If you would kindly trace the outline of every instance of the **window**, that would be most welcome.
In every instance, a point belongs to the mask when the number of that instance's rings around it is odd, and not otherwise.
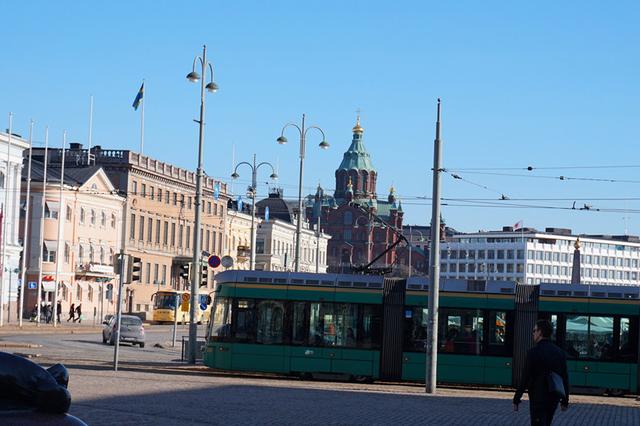
[[[111,216],[111,228],[115,229],[116,227],[116,217],[115,213],[112,213]]]
[[[58,203],[46,202],[45,203],[45,212],[44,217],[50,219],[57,219],[58,217]]]
[[[94,250],[93,245],[89,245],[89,262],[92,263],[93,263],[94,259],[94,254],[95,254]]]
[[[153,186],[150,186],[150,199],[153,200],[154,200],[155,196],[155,191]]]
[[[484,340],[484,320],[481,310],[476,310],[443,309],[440,314],[441,320],[439,323],[439,341],[440,345],[439,352],[451,353],[474,354],[479,355],[482,351]],[[494,332],[498,334],[500,329],[494,328]],[[497,340],[497,336],[493,336]]]
[[[183,243],[183,230],[184,226],[181,224],[180,223],[178,230],[178,247],[181,248]]]
[[[177,206],[178,200],[178,194],[174,192],[173,195],[173,205],[176,206]]]
[[[151,263],[148,263],[147,261],[146,266],[145,283],[148,284],[150,284],[151,270]]]
[[[209,202],[207,202],[207,212],[210,216],[212,212],[212,204],[209,200]]]
[[[408,351],[417,351],[422,352],[426,350],[428,331],[428,309],[419,307],[405,307],[404,316],[404,349]]]
[[[158,284],[159,282],[159,266],[156,262],[154,265],[154,284]]]
[[[592,359],[608,359],[612,357],[613,353],[612,342],[613,344],[613,337],[614,321],[613,317],[592,316],[578,315],[567,315],[566,320],[566,339],[565,337],[566,351],[569,358]]]
[[[100,264],[104,265],[105,263],[105,250],[103,246],[101,246],[100,249]]]
[[[142,197],[146,197],[146,184],[142,183],[141,186],[141,195]]]
[[[353,222],[353,215],[351,211],[346,211],[343,216],[343,224],[346,225],[351,225]]]
[[[188,209],[192,209],[192,198],[190,195],[188,198]]]
[[[167,267],[166,265],[162,265],[162,278],[161,285],[166,285],[167,281],[166,280]]]
[[[55,262],[56,260],[56,252],[54,248],[55,246],[55,242],[44,242],[43,247],[42,255],[43,259],[43,262]]]
[[[148,218],[147,240],[147,242],[151,243],[152,242],[153,232],[153,218],[149,217],[151,218]]]
[[[132,191],[134,195],[137,195],[137,181],[132,181]]]
[[[185,244],[187,249],[191,248],[190,247],[190,239],[191,229],[189,225],[187,225],[186,228],[186,244]]]
[[[130,227],[130,239],[135,239],[135,228],[136,218],[135,214],[131,214]]]
[[[82,244],[79,245],[78,254],[78,259],[80,263],[83,263],[84,259],[84,248]]]
[[[210,251],[210,232],[208,229],[206,232],[206,238],[204,248],[204,250],[209,251]]]
[[[69,263],[70,261],[70,246],[69,244],[65,242],[64,257],[64,261],[65,263]]]
[[[156,244],[160,244],[161,238],[161,221],[162,220],[158,219],[156,221],[156,235],[155,242]]]
[[[171,246],[174,247],[175,247],[176,231],[176,225],[175,223],[171,223]]]
[[[66,219],[67,221],[71,221],[72,219],[72,210],[70,206],[66,206]]]
[[[216,298],[212,310],[209,335],[217,340],[222,340],[225,338],[230,336],[231,329],[232,305],[229,299],[225,298]]]
[[[158,191],[157,198],[159,202],[162,202],[163,194],[163,190],[160,188],[158,188]]]
[[[284,312],[284,303],[277,301],[262,301],[257,304],[257,319],[256,342],[264,344],[281,344],[283,340]]]
[[[186,195],[182,194],[180,196],[180,206],[183,208],[185,205],[185,196]]]
[[[102,227],[106,227],[106,214],[103,210],[101,213],[101,225]]]
[[[91,209],[91,213],[90,218],[91,225],[95,225],[96,221],[96,213],[94,209]]]
[[[144,232],[145,218],[142,216],[140,216],[139,223],[139,241],[144,241]]]
[[[263,252],[264,254],[265,243],[266,242],[262,239],[258,240],[256,240],[256,253],[262,254]]]
[[[80,223],[83,224],[85,223],[85,209],[82,207],[81,206],[80,213]]]
[[[310,310],[309,333],[310,336],[309,343],[313,345],[356,347],[357,331],[358,305],[352,304],[310,303]]]

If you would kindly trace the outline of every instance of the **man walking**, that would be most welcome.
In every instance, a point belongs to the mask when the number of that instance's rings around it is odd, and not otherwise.
[[[549,340],[552,334],[552,326],[548,320],[538,320],[533,331],[533,337],[535,346],[528,351],[525,368],[521,382],[513,398],[513,409],[517,412],[524,390],[528,390],[530,406],[531,425],[550,426],[559,402],[563,411],[568,408],[569,392],[567,366],[565,352]],[[555,381],[554,377],[562,380]]]

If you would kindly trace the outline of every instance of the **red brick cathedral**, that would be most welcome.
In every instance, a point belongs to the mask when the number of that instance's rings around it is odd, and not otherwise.
[[[305,203],[307,220],[315,225],[320,217],[321,229],[332,236],[329,242],[328,258],[329,272],[349,272],[352,265],[365,265],[389,247],[396,240],[392,227],[401,231],[403,215],[401,204],[397,198],[393,186],[385,200],[379,199],[376,192],[377,174],[363,140],[364,130],[358,117],[356,124],[353,128],[353,137],[351,143],[335,173],[335,191],[333,196],[325,195],[324,191],[319,185],[315,195],[308,195]],[[391,250],[375,263],[373,267],[383,267],[390,266],[396,262],[396,250]],[[373,215],[379,216],[389,227],[374,219]],[[357,203],[361,208],[349,204]]]

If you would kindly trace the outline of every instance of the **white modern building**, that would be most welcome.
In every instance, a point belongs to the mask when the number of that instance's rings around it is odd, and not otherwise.
[[[475,233],[453,235],[441,244],[441,273],[444,278],[517,281],[530,284],[537,284],[542,282],[571,283],[574,252],[579,238],[581,284],[611,284],[640,285],[640,238],[633,236],[573,235],[569,229],[549,228],[542,232],[529,228],[514,230],[510,227],[504,227],[502,231],[482,231]]]
[[[5,225],[7,229],[2,229],[2,239],[0,239],[0,250],[5,250],[2,254],[2,292],[1,296],[2,310],[5,320],[10,313],[12,320],[16,318],[16,311],[15,311],[18,288],[20,265],[20,257],[22,246],[19,240],[20,206],[20,193],[23,158],[23,152],[29,148],[28,142],[19,135],[0,132],[0,204],[3,216],[0,226]]]

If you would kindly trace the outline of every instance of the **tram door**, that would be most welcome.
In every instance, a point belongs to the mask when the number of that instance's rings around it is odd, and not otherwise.
[[[533,285],[517,284],[515,298],[516,307],[515,318],[515,324],[513,344],[513,356],[512,385],[519,386],[525,366],[527,351],[533,346],[532,331],[538,318],[539,285]]]
[[[402,372],[403,327],[403,316],[406,286],[406,279],[396,278],[384,278],[383,303],[383,326],[380,374],[381,379],[392,380],[401,380]]]

